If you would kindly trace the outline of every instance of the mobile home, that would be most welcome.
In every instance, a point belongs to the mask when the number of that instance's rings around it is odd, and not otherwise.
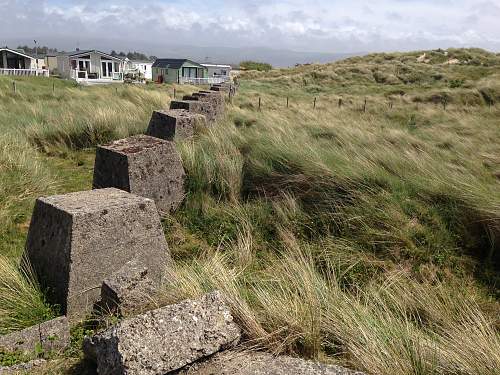
[[[49,76],[49,71],[38,64],[38,59],[25,53],[24,51],[20,50],[9,49],[8,47],[0,48],[0,75],[12,75],[35,76]]]
[[[204,63],[200,65],[202,65],[207,68],[209,78],[210,77],[216,77],[225,78],[229,81],[232,68],[230,65],[222,64],[208,63]]]
[[[193,83],[208,78],[208,73],[207,68],[196,62],[186,59],[174,59],[162,58],[156,60],[152,66],[152,80],[159,83]]]
[[[64,78],[75,80],[82,83],[100,83],[123,82],[124,61],[120,58],[95,50],[77,50],[72,52],[62,54],[57,56],[57,66],[59,74]]]

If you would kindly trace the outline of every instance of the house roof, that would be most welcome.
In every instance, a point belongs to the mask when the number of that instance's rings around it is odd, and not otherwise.
[[[113,59],[119,60],[123,60],[124,59],[96,50],[76,50],[78,51],[73,51],[60,54],[64,56],[75,57],[92,53],[96,53],[107,57]]]
[[[11,49],[7,47],[0,47],[0,51],[5,51],[20,55],[24,57],[31,58],[29,59],[34,59],[34,57],[29,55],[24,52],[24,50],[20,51],[20,50]]]
[[[200,68],[204,68],[202,65],[191,60],[187,59],[180,59],[160,58],[162,59],[158,59],[153,63],[152,67],[164,68],[179,69],[187,62],[199,66]]]
[[[206,66],[204,67],[209,67],[226,68],[233,68],[229,65],[224,64],[208,63],[202,63],[201,65]]]

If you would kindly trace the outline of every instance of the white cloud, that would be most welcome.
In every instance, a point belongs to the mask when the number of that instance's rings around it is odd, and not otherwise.
[[[500,6],[492,1],[456,0],[376,0],[341,1],[337,0],[281,0],[273,1],[251,0],[224,1],[220,0],[193,0],[185,2],[154,0],[144,0],[140,2],[110,0],[106,2],[59,0],[22,0],[10,1],[0,0],[3,13],[0,25],[0,35],[7,40],[30,40],[35,37],[47,40],[46,44],[62,40],[97,40],[113,42],[119,39],[129,40],[130,44],[143,42],[174,43],[207,46],[264,46],[274,48],[287,48],[300,50],[338,52],[426,48],[475,45],[500,51]]]

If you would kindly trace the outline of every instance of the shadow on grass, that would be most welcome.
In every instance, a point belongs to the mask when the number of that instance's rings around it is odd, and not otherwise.
[[[95,364],[90,361],[83,359],[80,362],[76,363],[69,368],[66,372],[63,373],[66,375],[97,375],[97,368]]]

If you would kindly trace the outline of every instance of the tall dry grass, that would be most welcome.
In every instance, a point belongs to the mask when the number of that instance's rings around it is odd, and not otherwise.
[[[0,255],[0,334],[4,334],[26,328],[54,317],[54,310],[44,301],[42,292],[39,287],[33,272],[29,264],[24,264],[20,266],[16,263]]]
[[[373,374],[389,375],[426,374],[494,374],[500,366],[500,335],[496,327],[499,314],[483,311],[470,291],[462,290],[456,285],[435,280],[417,281],[406,270],[395,270],[385,273],[364,288],[346,289],[342,280],[347,269],[339,268],[331,252],[325,260],[316,256],[304,246],[288,248],[280,255],[270,255],[258,271],[251,267],[241,267],[236,260],[236,251],[216,252],[189,263],[180,265],[171,275],[173,282],[166,290],[167,301],[171,302],[185,298],[191,298],[213,289],[222,290],[238,321],[243,327],[246,345],[253,348],[263,348],[278,354],[287,353],[340,363]]]
[[[497,120],[500,114],[498,106],[476,102],[450,101],[445,111],[441,105],[413,101],[413,97],[395,99],[390,111],[387,98],[369,83],[367,112],[362,111],[364,96],[342,94],[344,106],[338,109],[339,92],[323,90],[313,111],[312,94],[282,71],[262,76],[258,74],[242,86],[226,119],[211,130],[180,146],[188,177],[188,200],[177,218],[188,227],[186,231],[206,239],[210,246],[190,260],[183,257],[171,275],[174,281],[165,292],[166,302],[196,296],[213,289],[222,289],[244,331],[246,345],[278,353],[286,353],[339,363],[374,374],[492,374],[500,368],[497,290],[498,243],[500,216],[499,162],[500,136]],[[415,97],[427,92],[416,87]],[[290,107],[286,109],[286,96],[290,96]],[[447,88],[452,95],[464,94]],[[220,241],[213,241],[215,231]]]

